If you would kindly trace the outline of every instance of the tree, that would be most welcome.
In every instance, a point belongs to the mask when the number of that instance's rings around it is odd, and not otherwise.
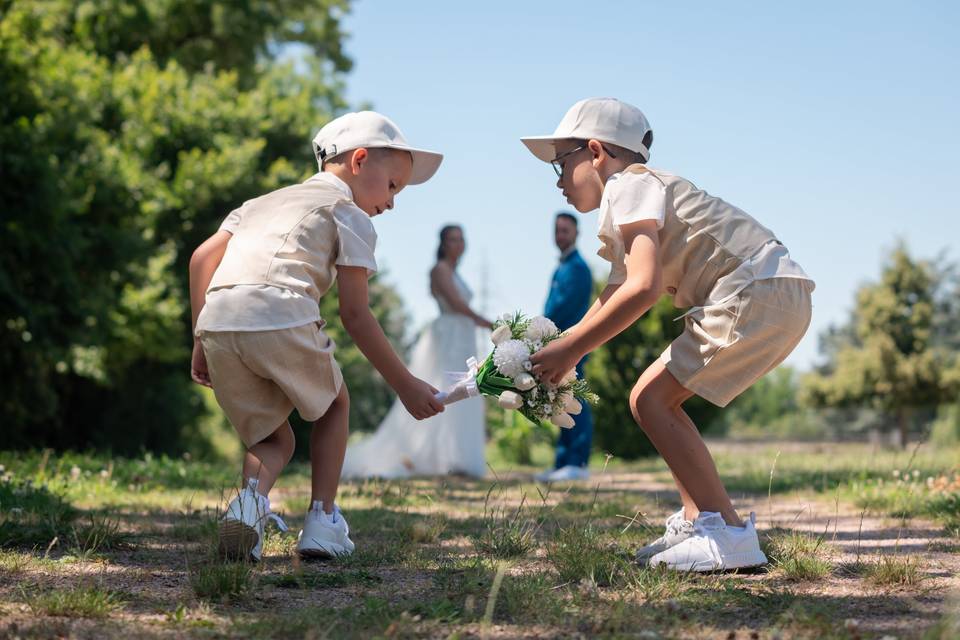
[[[190,253],[231,209],[253,196],[301,180],[316,170],[309,143],[311,134],[344,107],[341,76],[351,67],[343,52],[340,19],[347,9],[346,0],[100,0],[0,0],[0,327],[0,405],[3,413],[0,446],[108,447],[119,451],[178,450],[180,433],[191,428],[203,407],[187,376],[190,344],[186,273]],[[301,55],[298,65],[281,60],[294,44]],[[381,286],[385,303],[397,305]]]
[[[675,320],[682,313],[673,306],[669,298],[664,297],[634,324],[592,354],[586,365],[586,376],[593,390],[598,394],[600,401],[594,410],[596,445],[603,450],[627,459],[655,454],[656,450],[634,420],[629,405],[629,394],[643,370],[658,358],[665,347],[683,331],[684,322]],[[693,397],[684,405],[684,409],[701,429],[711,426],[720,409],[701,398]],[[595,288],[603,288],[598,282]]]
[[[904,244],[900,242],[891,253],[882,271],[880,281],[864,285],[857,291],[855,307],[847,326],[829,331],[825,343],[826,363],[803,380],[802,402],[815,407],[839,407],[866,406],[894,416],[902,445],[906,444],[911,411],[921,407],[933,407],[955,396],[960,385],[960,363],[955,345],[956,337],[946,327],[957,326],[956,303],[951,296],[944,297],[944,289],[949,280],[950,270],[933,262],[913,259]]]

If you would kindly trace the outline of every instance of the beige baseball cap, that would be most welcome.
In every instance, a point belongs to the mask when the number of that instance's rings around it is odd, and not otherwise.
[[[442,162],[443,155],[436,152],[411,147],[402,133],[395,123],[381,114],[371,111],[360,111],[345,114],[329,122],[317,134],[311,143],[321,171],[325,161],[345,152],[360,148],[388,148],[408,151],[413,157],[413,166],[409,184],[422,184],[433,176]]]
[[[652,141],[652,130],[648,121],[640,109],[614,98],[589,98],[577,102],[568,110],[552,135],[525,137],[520,139],[536,157],[546,162],[552,161],[557,155],[555,146],[557,141],[575,139],[587,140],[594,139],[620,146],[640,154],[645,162],[649,160],[650,152],[643,140],[649,133]]]

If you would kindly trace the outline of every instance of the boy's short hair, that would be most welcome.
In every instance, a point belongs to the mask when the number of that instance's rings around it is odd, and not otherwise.
[[[629,160],[631,164],[639,163],[644,165],[647,161],[641,152],[636,152],[616,144],[608,143],[603,143],[611,149],[616,157]],[[653,140],[652,130],[644,136],[643,142],[649,153]]]
[[[408,151],[393,148],[383,147],[360,147],[366,149],[371,159],[377,160],[384,157],[390,153],[403,153],[412,158],[412,154]],[[323,163],[324,171],[330,163],[341,164],[347,162],[348,156],[358,149],[353,149],[338,154],[330,158],[325,159]]]
[[[566,211],[561,211],[556,213],[555,217],[555,221],[561,219],[567,219],[572,223],[575,228],[578,228],[578,221],[576,217],[572,214]]]

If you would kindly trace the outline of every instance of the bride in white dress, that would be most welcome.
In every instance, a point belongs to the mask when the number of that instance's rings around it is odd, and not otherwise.
[[[370,477],[393,478],[454,473],[482,478],[486,470],[484,400],[477,396],[448,405],[443,413],[419,422],[409,415],[400,401],[396,400],[374,434],[347,448],[342,477]],[[466,371],[466,359],[477,356],[477,326],[489,328],[492,324],[469,307],[472,293],[456,271],[456,267],[465,249],[463,231],[459,226],[449,225],[441,230],[436,264],[430,272],[430,289],[440,308],[440,314],[421,334],[412,350],[409,371],[440,390],[446,386],[446,372]]]

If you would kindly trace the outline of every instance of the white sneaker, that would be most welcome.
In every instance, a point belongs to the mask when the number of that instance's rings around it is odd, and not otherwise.
[[[590,475],[589,470],[585,467],[581,467],[572,465],[568,465],[554,470],[547,475],[544,482],[555,482],[581,480],[589,479]]]
[[[322,502],[314,500],[306,516],[304,526],[298,537],[298,553],[304,558],[327,558],[350,555],[356,547],[349,537],[349,527],[338,507],[334,505],[333,513],[328,514],[323,511]]]
[[[733,527],[727,525],[720,514],[715,512],[701,512],[693,524],[694,530],[693,535],[676,545],[652,557],[649,561],[649,566],[665,566],[671,569],[682,571],[704,572],[755,567],[765,565],[768,560],[760,548],[755,526],[755,514],[751,513],[744,527]]]
[[[636,553],[636,561],[640,564],[646,564],[654,556],[680,543],[694,535],[694,523],[685,519],[683,507],[679,511],[669,516],[666,521],[664,534],[649,544],[639,549]]]
[[[266,520],[273,520],[281,531],[287,531],[287,527],[281,518],[271,511],[269,499],[257,492],[258,480],[250,477],[247,484],[229,504],[219,527],[219,551],[221,555],[232,559],[260,561],[262,553],[262,544]]]

